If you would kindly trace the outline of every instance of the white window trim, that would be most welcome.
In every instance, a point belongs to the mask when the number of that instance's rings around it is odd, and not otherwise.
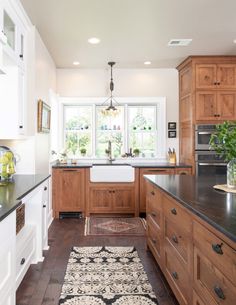
[[[157,145],[157,155],[154,157],[160,161],[166,161],[166,97],[115,97],[116,101],[121,105],[149,105],[156,105],[157,109]],[[64,112],[63,110],[64,106],[89,105],[93,106],[93,117],[94,123],[96,119],[95,106],[100,106],[108,98],[106,97],[59,97],[59,126],[61,131],[60,142],[59,144],[63,149],[64,143],[63,127],[64,123]],[[124,126],[125,130],[125,142],[124,144],[127,149],[128,142],[127,131],[127,126]],[[94,152],[95,154],[95,147],[96,145],[94,136],[92,146]],[[127,109],[125,109],[125,125],[127,121]],[[94,156],[88,159],[94,159],[98,157]]]

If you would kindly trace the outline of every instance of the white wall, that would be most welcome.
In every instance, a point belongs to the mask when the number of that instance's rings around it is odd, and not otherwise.
[[[178,73],[176,69],[115,69],[114,67],[113,74],[115,87],[114,92],[115,97],[150,97],[165,96],[167,100],[167,121],[173,121],[178,123],[178,111],[179,106],[178,99]],[[108,96],[109,92],[110,71],[106,70],[96,69],[57,69],[57,92],[60,96],[67,97],[89,97]],[[177,132],[177,139],[167,139],[167,147],[174,147],[178,153],[179,148],[178,129]]]
[[[35,102],[35,109],[37,109],[37,103],[40,98],[46,103],[50,105],[50,90],[56,91],[56,68],[54,62],[51,57],[39,34],[36,29],[35,34]],[[44,134],[36,133],[35,146],[35,173],[47,173],[49,170],[50,148],[50,134]],[[35,122],[36,125],[36,119]]]

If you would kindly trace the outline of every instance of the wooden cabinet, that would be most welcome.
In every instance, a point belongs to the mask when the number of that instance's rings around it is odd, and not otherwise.
[[[60,212],[84,212],[85,206],[85,168],[75,168],[77,169],[69,168],[64,168],[62,169],[53,169],[52,176],[52,194],[54,217],[58,218]]]
[[[158,167],[160,168],[140,168],[139,180],[140,188],[139,199],[140,197],[139,204],[139,211],[142,213],[146,212],[146,181],[143,176],[146,175],[161,175],[165,174],[169,175],[174,174],[191,174],[191,168],[167,168],[169,167],[164,168]]]
[[[90,183],[89,190],[89,201],[88,214],[93,213],[120,213],[135,214],[135,189],[133,183],[129,184],[129,183],[124,184],[120,183]]]
[[[220,233],[189,210],[185,208],[171,197],[148,181],[147,184],[147,245],[162,270],[180,305],[213,305],[222,304],[231,305],[235,303],[236,295],[236,244]]]
[[[193,169],[193,175],[195,172],[195,162],[194,158],[195,144],[195,137],[194,132],[196,124],[217,124],[227,120],[232,121],[236,120],[236,56],[190,56],[177,67],[179,74],[179,113],[180,135],[180,162],[187,164],[192,165]]]

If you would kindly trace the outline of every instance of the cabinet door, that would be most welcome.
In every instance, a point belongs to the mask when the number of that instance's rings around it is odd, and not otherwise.
[[[84,169],[54,169],[53,172],[53,203],[54,213],[55,211],[58,218],[58,213],[62,211],[84,211],[84,206],[85,198],[84,200],[85,193],[84,189],[85,181],[84,183],[85,177]]]
[[[217,65],[215,64],[196,64],[196,88],[199,89],[209,89],[216,88],[217,82],[216,77],[217,69]]]
[[[141,168],[140,171],[140,212],[146,212],[146,181],[143,176],[144,175],[155,175],[170,174],[174,174],[174,168]]]
[[[236,87],[236,65],[232,64],[218,64],[217,67],[217,87],[220,89],[235,89]]]
[[[112,212],[113,189],[107,189],[109,188],[104,186],[102,187],[96,186],[98,187],[92,187],[90,188],[89,203],[89,212],[92,213],[101,213]]]
[[[217,103],[217,93],[212,91],[202,91],[196,93],[196,121],[206,121],[217,120],[218,116]]]
[[[220,116],[219,115],[219,120],[225,121],[226,120],[235,120],[236,118],[236,96],[235,92],[229,92],[218,92],[217,95],[218,112]]]
[[[114,187],[116,188],[112,191],[113,197],[113,209],[114,211],[119,213],[120,212],[134,213],[135,211],[135,204],[134,187],[132,186],[122,186],[118,187]]]

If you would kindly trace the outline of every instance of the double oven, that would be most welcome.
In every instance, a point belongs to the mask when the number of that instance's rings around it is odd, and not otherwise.
[[[196,175],[217,175],[226,174],[227,164],[215,151],[210,149],[209,141],[211,136],[216,130],[216,125],[209,125],[203,124],[205,125],[196,125],[195,132],[195,159],[196,171]]]

